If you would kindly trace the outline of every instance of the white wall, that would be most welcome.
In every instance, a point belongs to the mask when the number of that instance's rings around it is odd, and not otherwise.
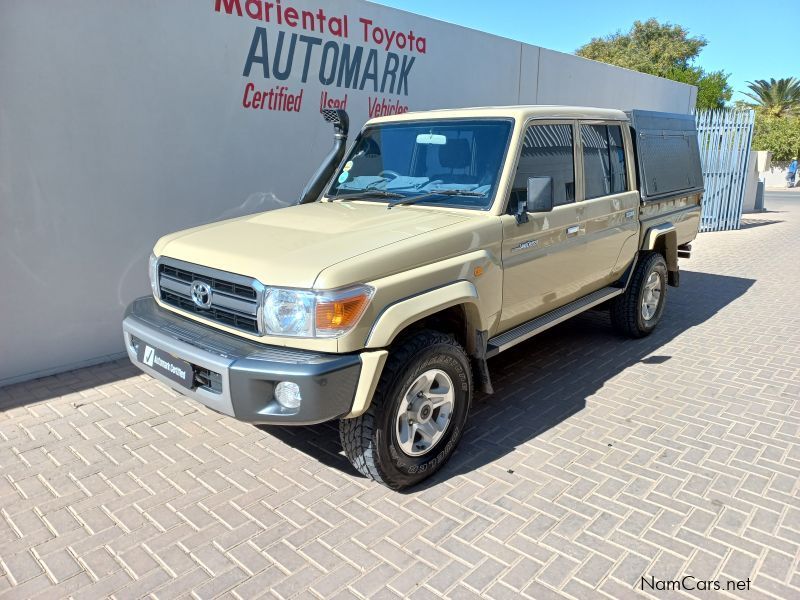
[[[788,163],[784,162],[777,163],[773,162],[770,169],[760,174],[765,179],[765,187],[770,188],[779,188],[783,189],[787,187],[786,177],[788,172]],[[794,183],[797,184],[797,178]]]
[[[743,212],[750,212],[754,211],[759,180],[758,161],[757,152],[751,150],[747,166],[746,177],[746,183],[743,200],[742,207]]]
[[[359,0],[283,0],[283,6],[350,16],[349,44],[377,50],[381,62],[387,59],[387,51],[360,39],[359,17],[371,18],[375,24],[426,37],[426,54],[396,52],[416,59],[408,78],[408,96],[326,88],[314,77],[302,84],[299,60],[284,85],[304,93],[301,113],[282,113],[242,108],[242,94],[247,81],[267,89],[279,83],[256,74],[243,78],[243,67],[257,26],[263,26],[273,47],[279,32],[320,35],[214,11],[214,0],[132,1],[40,0],[0,3],[0,308],[0,385],[93,362],[122,351],[120,319],[127,302],[148,292],[145,260],[156,238],[173,230],[292,202],[331,143],[331,131],[318,116],[319,95],[325,89],[338,98],[348,93],[348,108],[356,129],[366,120],[370,99],[385,97],[414,109],[516,103],[561,103],[688,112],[694,107],[695,88],[447,24]],[[309,62],[311,73],[319,70],[319,52]]]
[[[636,72],[542,48],[540,54],[536,104],[575,104],[627,110],[633,108],[685,113],[693,112],[695,106],[696,88],[661,78]]]

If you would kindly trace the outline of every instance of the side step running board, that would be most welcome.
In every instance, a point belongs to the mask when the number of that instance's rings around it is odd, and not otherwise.
[[[616,287],[606,287],[580,298],[561,307],[516,327],[506,332],[489,339],[487,346],[486,358],[489,358],[530,338],[537,334],[597,305],[623,293],[625,289]]]

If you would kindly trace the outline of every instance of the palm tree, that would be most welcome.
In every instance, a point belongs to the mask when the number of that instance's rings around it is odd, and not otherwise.
[[[777,79],[772,78],[768,81],[764,80],[757,80],[753,82],[747,82],[751,92],[743,92],[744,95],[755,101],[751,106],[762,109],[769,114],[778,117],[795,113],[800,109],[800,81],[793,77]]]

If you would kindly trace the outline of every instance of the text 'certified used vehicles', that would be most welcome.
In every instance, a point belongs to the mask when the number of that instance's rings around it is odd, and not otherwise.
[[[694,119],[688,115],[557,106],[519,106],[410,113],[370,120],[347,151],[348,118],[344,111],[322,111],[335,128],[335,145],[294,206],[177,232],[158,240],[150,261],[152,295],[132,302],[122,324],[130,359],[145,372],[216,411],[252,423],[303,425],[338,419],[345,454],[362,474],[396,489],[414,485],[437,470],[454,451],[464,431],[474,390],[492,391],[487,359],[582,311],[601,305],[608,307],[614,328],[631,338],[648,335],[662,318],[668,287],[679,284],[678,256],[687,257],[699,227],[702,180]]]

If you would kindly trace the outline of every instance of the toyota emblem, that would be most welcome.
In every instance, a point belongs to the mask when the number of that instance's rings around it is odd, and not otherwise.
[[[191,285],[191,296],[195,305],[203,309],[207,309],[211,307],[212,301],[212,290],[210,285],[202,281],[194,281]]]

